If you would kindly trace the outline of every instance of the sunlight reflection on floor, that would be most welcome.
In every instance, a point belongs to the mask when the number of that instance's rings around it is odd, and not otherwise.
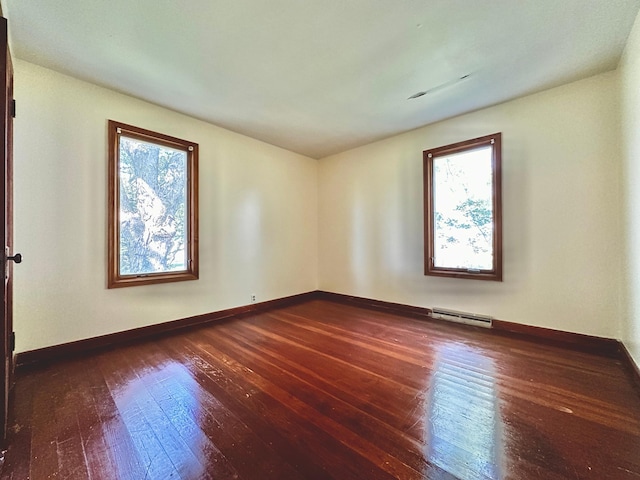
[[[173,465],[179,473],[186,474],[191,478],[198,478],[206,473],[206,458],[202,458],[207,439],[197,423],[192,420],[202,417],[201,407],[202,401],[200,397],[201,390],[187,369],[179,363],[166,363],[161,368],[150,369],[131,378],[122,385],[114,399],[137,451],[143,461],[151,478],[156,478],[153,474],[155,467],[166,473],[166,466],[158,465],[157,459],[163,455],[154,455],[155,451],[166,450],[185,451],[192,453],[184,458],[171,458]],[[123,464],[123,478],[126,478],[127,466]]]
[[[501,422],[498,403],[498,391],[495,381],[494,361],[464,344],[448,344],[437,352],[430,390],[425,406],[426,424],[426,448],[425,455],[427,460],[462,480],[493,479],[501,478],[500,465],[500,456],[502,449]]]

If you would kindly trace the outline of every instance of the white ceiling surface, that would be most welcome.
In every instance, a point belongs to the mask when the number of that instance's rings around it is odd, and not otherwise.
[[[320,158],[440,120],[616,68],[640,5],[640,0],[185,0],[1,0],[3,12],[9,20],[10,44],[14,56],[90,82],[96,83],[314,158]],[[408,100],[409,95],[452,83],[420,98]],[[454,82],[468,73],[470,78]]]

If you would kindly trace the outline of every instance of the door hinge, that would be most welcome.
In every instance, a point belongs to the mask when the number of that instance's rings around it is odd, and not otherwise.
[[[12,99],[11,104],[11,115],[14,119],[16,116],[16,100],[14,99]]]
[[[11,332],[10,337],[10,350],[11,352],[15,351],[15,332]]]

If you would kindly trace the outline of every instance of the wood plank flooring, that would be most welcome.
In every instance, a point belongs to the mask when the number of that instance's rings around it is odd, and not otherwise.
[[[1,479],[284,479],[288,480],[493,479],[640,479],[640,397],[624,367],[617,360],[499,335],[480,329],[394,315],[320,300],[300,304],[22,372],[17,379],[9,447]]]

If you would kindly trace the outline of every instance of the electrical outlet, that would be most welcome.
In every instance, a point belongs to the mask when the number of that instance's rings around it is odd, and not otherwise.
[[[256,301],[256,294],[251,294],[250,298],[251,302],[251,303],[255,303]]]

